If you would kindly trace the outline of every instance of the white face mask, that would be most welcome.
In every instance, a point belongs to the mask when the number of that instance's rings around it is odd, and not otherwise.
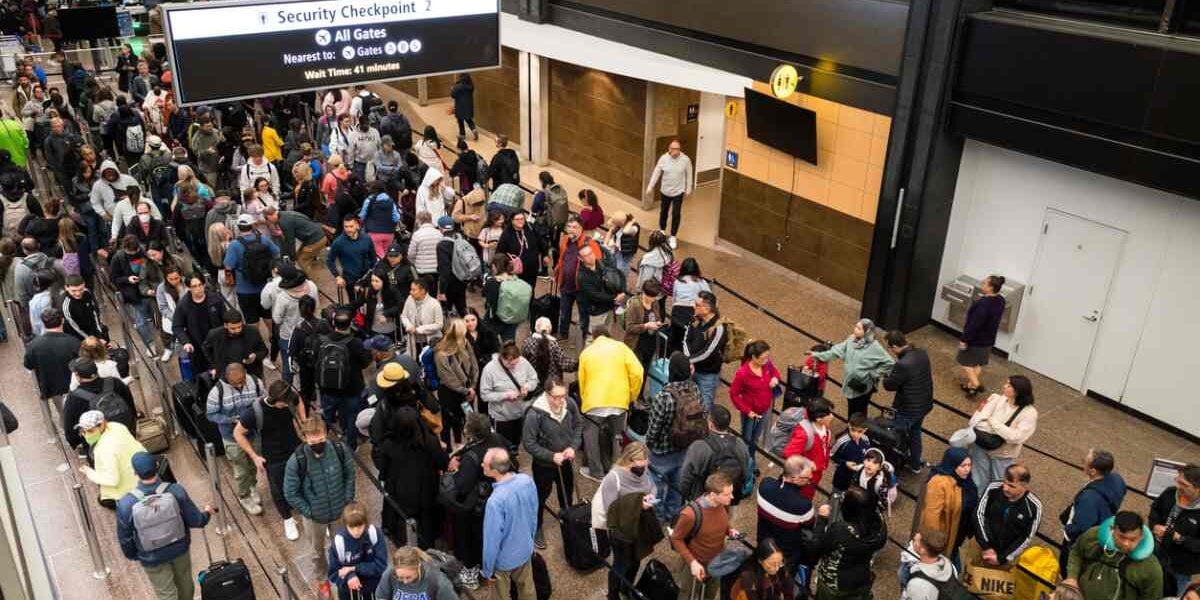
[[[138,218],[141,223],[146,224],[144,223],[149,223],[151,219],[151,215],[149,214],[137,214]]]

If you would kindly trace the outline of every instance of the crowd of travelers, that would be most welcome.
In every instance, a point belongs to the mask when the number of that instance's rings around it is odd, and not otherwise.
[[[177,368],[200,418],[187,435],[213,436],[232,472],[238,504],[250,515],[262,515],[265,492],[288,540],[310,545],[321,596],[449,599],[487,585],[505,599],[533,600],[546,594],[546,516],[561,524],[567,563],[582,570],[609,561],[608,598],[871,599],[875,558],[900,526],[890,519],[901,477],[921,484],[918,505],[898,573],[902,597],[915,600],[963,598],[961,575],[973,565],[1001,568],[1019,563],[1033,545],[1045,515],[1020,451],[1038,427],[1032,383],[1016,374],[988,396],[981,380],[1003,311],[1002,277],[990,277],[968,315],[958,355],[966,397],[980,397],[978,408],[935,465],[923,462],[922,426],[934,403],[930,357],[899,331],[884,331],[862,318],[843,341],[816,345],[795,367],[780,368],[769,345],[727,319],[697,260],[676,251],[680,201],[692,184],[674,143],[654,174],[663,179],[662,229],[673,205],[672,229],[645,232],[630,213],[603,214],[595,191],[579,190],[577,212],[563,186],[543,171],[532,199],[521,186],[520,160],[501,135],[489,162],[466,138],[477,141],[470,75],[459,76],[452,94],[460,132],[453,153],[430,125],[418,136],[402,109],[364,87],[195,107],[175,104],[163,47],[135,56],[126,47],[115,90],[80,64],[62,61],[63,83],[51,86],[37,64],[22,61],[5,119],[21,122],[25,145],[0,149],[0,263],[4,295],[27,343],[24,359],[103,506],[115,511],[121,551],[142,565],[159,599],[194,597],[189,530],[205,528],[215,508],[198,506],[169,473],[152,419],[131,392],[130,352]],[[1185,466],[1146,516],[1121,508],[1126,489],[1110,452],[1093,448],[1083,463],[1090,481],[1063,513],[1058,598],[1154,600],[1170,595],[1197,600],[1200,569],[1200,466]],[[841,432],[825,391],[830,364],[840,361],[849,413]],[[112,294],[141,343],[122,349],[101,298]],[[375,477],[387,496],[379,515],[355,496],[359,477]],[[729,525],[737,505],[757,513],[757,535],[746,536]],[[49,168],[51,187],[38,190],[27,168],[33,159]],[[887,417],[868,416],[880,388],[894,396]],[[724,366],[733,364],[728,406],[717,395]],[[579,499],[577,477],[596,483],[594,496]],[[673,551],[666,565],[651,554],[664,539]],[[368,454],[374,472],[360,468],[358,454]]]

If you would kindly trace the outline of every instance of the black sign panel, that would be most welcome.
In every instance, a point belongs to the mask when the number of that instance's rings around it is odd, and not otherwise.
[[[176,97],[184,105],[207,103],[452,72],[498,67],[500,63],[499,15],[495,0],[419,0],[404,2],[380,0],[313,0],[287,3],[197,3],[168,9],[164,21],[173,68]]]

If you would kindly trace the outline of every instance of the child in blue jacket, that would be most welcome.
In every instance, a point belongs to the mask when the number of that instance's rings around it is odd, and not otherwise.
[[[385,537],[377,527],[368,523],[366,510],[358,501],[352,501],[344,508],[342,516],[345,527],[338,531],[328,549],[328,579],[331,584],[337,586],[339,598],[350,598],[350,591],[355,589],[362,598],[374,598],[375,590],[389,566]]]
[[[871,442],[867,435],[866,417],[859,413],[850,416],[848,431],[837,438],[832,447],[830,459],[836,466],[832,485],[835,492],[844,492],[850,487],[862,465],[867,451],[872,447]]]

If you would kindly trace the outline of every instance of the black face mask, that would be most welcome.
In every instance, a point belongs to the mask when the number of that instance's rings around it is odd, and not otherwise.
[[[642,466],[630,467],[630,472],[634,475],[640,477],[644,475],[647,467]]]
[[[325,441],[314,443],[310,443],[309,447],[315,454],[320,455],[325,450],[327,442]]]

